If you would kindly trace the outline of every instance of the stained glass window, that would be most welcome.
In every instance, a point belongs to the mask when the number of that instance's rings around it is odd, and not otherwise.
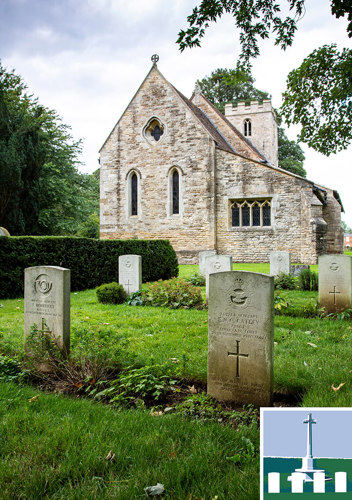
[[[259,204],[255,204],[252,208],[252,225],[255,226],[260,226],[260,208]]]
[[[131,177],[131,215],[137,215],[138,213],[138,181],[137,176],[134,172]]]
[[[175,170],[172,175],[172,214],[179,214],[179,173]]]
[[[242,226],[250,226],[250,207],[248,206],[242,206]]]
[[[240,226],[239,210],[239,206],[238,205],[234,205],[232,208],[232,226],[233,226],[237,227]]]

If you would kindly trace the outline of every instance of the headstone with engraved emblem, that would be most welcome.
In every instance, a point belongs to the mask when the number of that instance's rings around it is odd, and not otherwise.
[[[351,256],[338,254],[336,255],[328,254],[319,257],[318,263],[319,265],[319,306],[324,308],[327,313],[341,312],[352,306],[352,260]]]
[[[137,291],[140,290],[142,283],[142,257],[139,255],[124,255],[119,257],[119,282],[124,288],[128,295]]]
[[[273,369],[274,311],[273,305],[274,291],[274,277],[264,274],[241,271],[232,271],[213,274],[209,277],[208,361],[208,381],[207,390],[209,394],[219,400],[235,402],[241,404],[247,404],[251,403],[257,406],[269,406],[272,401]]]
[[[230,271],[232,270],[232,257],[228,255],[213,255],[205,258],[205,267],[206,289],[206,298],[207,304],[209,299],[209,274],[216,273]]]
[[[290,274],[290,264],[291,262],[290,257],[290,253],[285,251],[276,251],[270,253],[270,274],[275,276],[281,273]]]
[[[45,333],[54,338],[58,346],[64,355],[68,356],[70,348],[70,270],[65,268],[53,266],[38,266],[25,269],[24,306],[24,336],[26,345],[26,339],[34,324],[38,332]]]

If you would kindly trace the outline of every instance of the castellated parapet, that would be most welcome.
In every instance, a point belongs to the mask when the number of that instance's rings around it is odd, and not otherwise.
[[[271,100],[267,99],[262,102],[256,101],[251,101],[250,103],[240,102],[236,105],[230,104],[225,105],[225,116],[265,157],[270,164],[278,167],[278,138],[276,114],[271,104]]]

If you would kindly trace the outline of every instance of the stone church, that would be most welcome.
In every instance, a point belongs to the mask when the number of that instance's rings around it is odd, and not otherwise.
[[[270,101],[233,104],[226,105],[224,116],[196,89],[191,98],[187,98],[165,79],[157,67],[157,56],[153,56],[152,67],[123,114],[106,140],[100,152],[101,180],[100,236],[104,239],[168,239],[176,251],[180,263],[197,263],[198,251],[216,249],[218,253],[231,255],[235,262],[267,262],[271,251],[283,250],[291,252],[293,262],[313,264],[322,253],[343,253],[343,239],[341,227],[342,204],[337,192],[282,169],[278,166],[278,142],[276,117]]]

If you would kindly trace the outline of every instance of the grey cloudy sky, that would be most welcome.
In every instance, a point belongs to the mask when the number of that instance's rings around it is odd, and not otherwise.
[[[57,111],[66,123],[71,126],[74,138],[84,138],[83,162],[82,171],[91,172],[97,168],[98,150],[150,69],[152,53],[160,56],[158,67],[167,79],[187,96],[191,95],[196,80],[209,74],[218,67],[234,67],[239,54],[238,35],[233,28],[232,17],[228,15],[210,27],[201,48],[188,49],[181,54],[175,42],[180,29],[186,27],[186,18],[198,2],[192,0],[0,0],[0,56],[3,65],[21,75],[42,104]],[[310,52],[321,45],[336,42],[339,47],[352,47],[352,41],[346,36],[346,20],[337,20],[331,15],[329,0],[306,0],[307,12],[299,24],[293,47],[283,52],[269,40],[261,43],[261,56],[253,62],[253,73],[257,87],[271,93],[274,106],[279,108],[288,72],[299,65]],[[339,191],[346,210],[343,219],[352,227],[351,164],[352,147],[341,153],[327,158],[303,146],[307,159],[305,165],[309,179]],[[297,129],[289,129],[288,134],[292,140],[296,137]]]
[[[302,423],[306,418],[310,412],[316,421],[312,426],[312,449],[314,457],[329,458],[352,458],[352,435],[351,431],[352,421],[352,409],[340,408],[308,408],[286,409],[263,409],[261,421],[261,429],[263,442],[262,449],[262,456],[287,457],[302,457],[306,455],[307,447],[307,424]]]

